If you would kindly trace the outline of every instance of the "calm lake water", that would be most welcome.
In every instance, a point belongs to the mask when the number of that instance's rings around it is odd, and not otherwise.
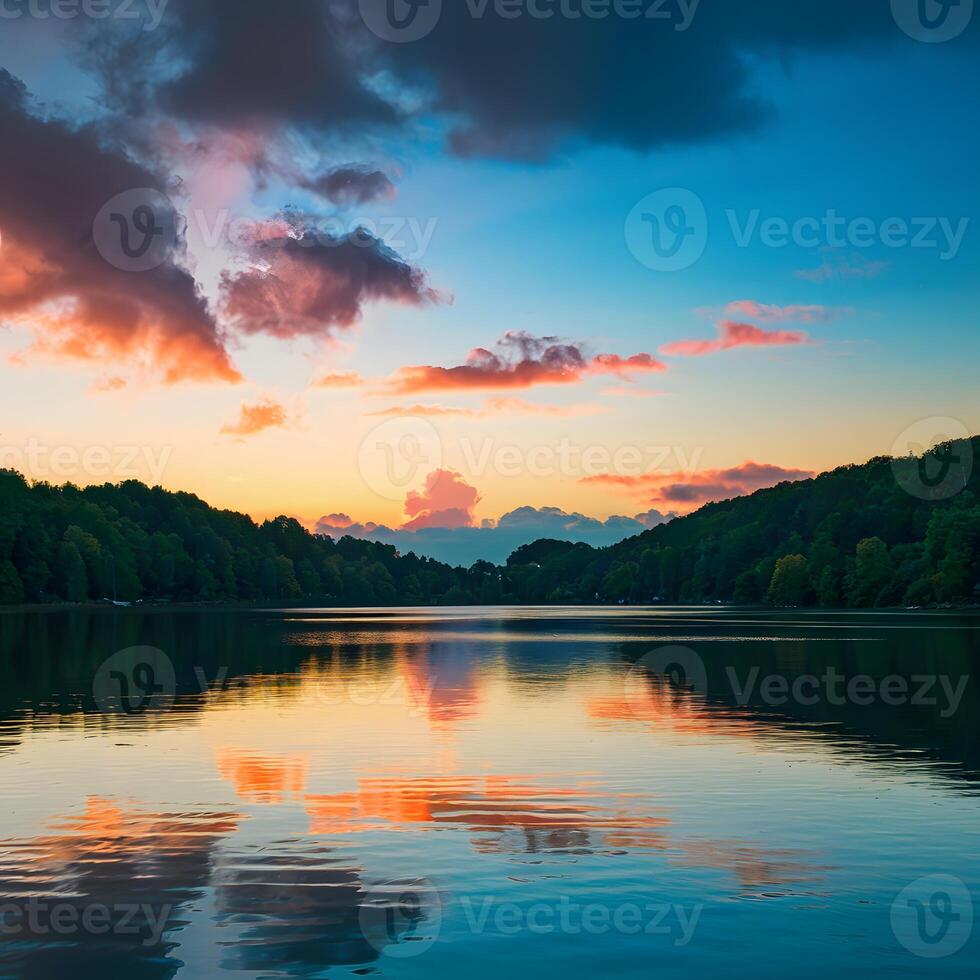
[[[875,614],[631,608],[625,609],[519,609],[38,612],[0,614],[0,977],[243,977],[380,975],[415,977],[836,977],[876,972],[901,977],[980,976],[980,752],[980,616],[939,613]]]

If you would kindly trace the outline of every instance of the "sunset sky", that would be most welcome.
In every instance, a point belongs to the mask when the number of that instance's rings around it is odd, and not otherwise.
[[[969,2],[948,17],[967,17],[949,40],[912,30],[903,0],[663,4],[671,19],[504,17],[447,1],[430,32],[414,40],[380,37],[372,0],[294,4],[192,0],[132,5],[137,15],[56,17],[8,0],[0,34],[0,463],[57,483],[143,478],[261,518],[286,513],[322,530],[372,522],[409,530],[474,527],[526,507],[599,519],[625,515],[627,529],[716,500],[894,450],[910,427],[937,418],[980,433],[977,391],[980,167],[978,21]],[[142,267],[119,252],[117,213],[151,206],[159,235]],[[561,513],[524,510],[510,523],[545,530]],[[666,254],[678,215],[684,224],[676,256]]]

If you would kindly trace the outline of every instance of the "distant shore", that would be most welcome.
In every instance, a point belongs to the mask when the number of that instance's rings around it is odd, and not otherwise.
[[[114,611],[119,612],[150,611],[156,612],[219,611],[244,611],[308,609],[339,610],[359,609],[372,610],[414,609],[581,608],[654,610],[659,609],[740,609],[761,612],[799,612],[832,614],[849,613],[956,612],[980,612],[980,603],[882,607],[847,607],[777,606],[727,602],[693,603],[674,602],[670,603],[550,602],[480,604],[476,603],[442,604],[423,604],[401,603],[378,605],[356,605],[301,602],[291,603],[270,603],[266,601],[212,602],[204,601],[160,602],[146,600],[132,603],[119,603],[91,601],[82,603],[59,602],[0,605],[0,614],[46,612]]]

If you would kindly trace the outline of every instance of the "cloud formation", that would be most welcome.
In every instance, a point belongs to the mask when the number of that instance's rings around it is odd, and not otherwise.
[[[358,523],[345,513],[329,513],[316,521],[315,532],[337,538],[348,536],[391,544],[404,553],[411,551],[453,564],[469,565],[480,559],[502,564],[517,548],[541,538],[587,543],[603,547],[673,519],[678,513],[674,510],[667,512],[651,508],[632,517],[614,516],[602,520],[554,507],[520,506],[496,520],[485,519],[478,524],[474,511],[481,498],[477,488],[471,485],[455,470],[438,469],[428,474],[423,489],[407,493],[405,503],[406,523],[395,529],[372,522]]]
[[[449,528],[425,527],[414,530],[396,529],[372,523],[356,523],[346,514],[328,514],[317,521],[316,532],[338,538],[347,535],[394,545],[402,553],[413,552],[455,565],[471,566],[477,559],[501,564],[520,547],[542,538],[587,543],[596,547],[604,547],[673,519],[677,513],[665,513],[652,509],[632,517],[614,516],[602,520],[556,507],[538,507],[524,506],[505,514],[497,522],[485,521],[479,526],[461,526]]]
[[[468,3],[445,3],[436,29],[410,44],[377,44],[374,63],[399,77],[418,80],[432,107],[454,119],[449,146],[459,155],[533,159],[545,159],[561,146],[583,141],[617,145],[644,151],[678,143],[691,144],[758,129],[775,113],[756,77],[757,66],[771,59],[788,65],[799,52],[844,47],[864,49],[884,41],[898,42],[887,4],[867,3],[856,5],[845,0],[801,0],[789,6],[777,0],[754,0],[744,3],[663,3],[652,16],[637,8],[634,16],[533,17],[528,11],[501,17],[491,2],[481,17],[473,17]]]
[[[411,491],[407,494],[405,505],[406,514],[411,518],[401,529],[407,531],[414,531],[426,528],[456,528],[473,526],[474,520],[473,510],[481,498],[476,488],[466,483],[458,472],[438,468],[427,476],[424,489],[420,492]]]
[[[479,418],[537,416],[552,418],[577,418],[609,412],[609,407],[593,403],[583,403],[564,405],[533,403],[518,397],[498,397],[487,399],[480,408],[419,404],[404,406],[395,406],[368,414],[372,416],[407,417],[456,417]]]
[[[287,421],[287,414],[284,406],[270,399],[264,399],[252,405],[245,403],[241,405],[239,419],[234,423],[223,426],[220,431],[225,434],[243,437],[251,436],[271,428],[284,427]]]
[[[170,0],[163,29],[140,43],[144,74],[132,80],[125,91],[132,109],[134,96],[151,97],[158,108],[186,121],[231,127],[291,127],[323,133],[338,133],[352,126],[392,124],[400,117],[396,109],[371,87],[362,60],[352,44],[353,38],[323,0],[312,0],[285,9],[264,0],[237,0],[231,16],[224,0]],[[104,50],[103,68],[107,75],[117,68],[119,56],[132,53],[130,48]]]
[[[89,33],[87,62],[96,68],[114,105],[134,114],[162,112],[189,124],[296,131],[321,137],[390,130],[434,115],[446,120],[450,150],[460,155],[545,160],[562,147],[587,143],[613,145],[644,151],[670,145],[694,144],[758,130],[776,113],[759,78],[766,65],[791,65],[799,54],[842,49],[869,53],[903,41],[885,2],[855,4],[850,0],[748,0],[738,5],[674,0],[621,14],[563,16],[547,2],[545,17],[521,5],[475,4],[446,2],[432,32],[405,45],[383,40],[365,24],[364,10],[373,7],[383,13],[384,0],[311,0],[288,10],[261,0],[239,0],[230,18],[223,0],[169,0],[160,28],[144,33],[141,24],[103,22]]]
[[[356,372],[352,371],[350,372],[329,372],[319,376],[310,383],[312,387],[319,388],[338,389],[359,387],[363,383],[364,379]]]
[[[0,68],[0,228],[3,234],[3,263],[0,272],[0,319],[27,327],[34,333],[34,352],[104,365],[107,361],[123,362],[168,384],[185,380],[230,382],[239,380],[215,321],[191,274],[181,264],[183,244],[179,237],[157,267],[136,273],[115,266],[100,255],[93,237],[93,223],[104,206],[118,195],[138,187],[165,193],[166,181],[112,146],[95,125],[76,126],[36,115],[23,84]],[[171,213],[168,222],[179,228],[178,215]]]
[[[722,320],[717,326],[719,337],[714,340],[684,340],[663,345],[660,349],[660,353],[670,356],[700,356],[744,346],[796,345],[809,343],[808,334],[800,331],[778,330],[767,330],[748,323],[726,320]]]
[[[402,367],[388,382],[388,391],[404,394],[451,390],[526,389],[540,385],[574,384],[589,375],[614,375],[625,379],[635,373],[666,371],[666,366],[645,352],[625,358],[610,353],[588,358],[581,344],[561,342],[557,337],[536,337],[526,332],[508,331],[498,343],[495,351],[477,347],[469,353],[464,364],[447,368],[428,365]]]
[[[730,316],[741,316],[767,323],[784,322],[801,322],[805,323],[826,322],[841,316],[853,315],[855,311],[850,307],[831,308],[820,304],[782,306],[761,303],[753,300],[741,300],[728,303],[724,312]]]
[[[613,474],[603,474],[583,478],[581,482],[619,489],[656,508],[672,507],[685,513],[696,509],[705,503],[729,499],[774,486],[782,482],[793,482],[811,478],[816,474],[812,471],[781,467],[774,464],[762,464],[749,461],[735,467],[690,473],[651,473],[638,476],[624,476]]]
[[[363,205],[370,202],[395,196],[395,187],[386,174],[380,171],[357,165],[349,165],[335,168],[312,179],[304,181],[304,186],[339,206]]]
[[[442,297],[427,285],[424,274],[401,258],[382,241],[363,228],[337,238],[318,229],[302,215],[288,213],[283,216],[290,231],[256,241],[248,250],[254,266],[244,272],[226,272],[222,279],[224,310],[237,329],[247,334],[266,334],[285,340],[301,336],[326,337],[335,329],[349,328],[360,319],[363,306],[370,301],[383,300],[416,307],[442,301]]]
[[[882,260],[869,260],[860,255],[835,256],[831,255],[816,267],[796,270],[794,274],[796,278],[815,283],[822,283],[834,280],[858,280],[875,279],[890,267],[890,263]]]

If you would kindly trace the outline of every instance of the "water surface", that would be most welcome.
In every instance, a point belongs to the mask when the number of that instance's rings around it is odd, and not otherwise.
[[[395,977],[691,977],[828,977],[876,971],[897,976],[978,976],[980,929],[971,923],[980,886],[980,616],[951,614],[779,613],[722,609],[551,609],[192,611],[125,610],[0,614],[0,977],[311,977],[376,974]]]

